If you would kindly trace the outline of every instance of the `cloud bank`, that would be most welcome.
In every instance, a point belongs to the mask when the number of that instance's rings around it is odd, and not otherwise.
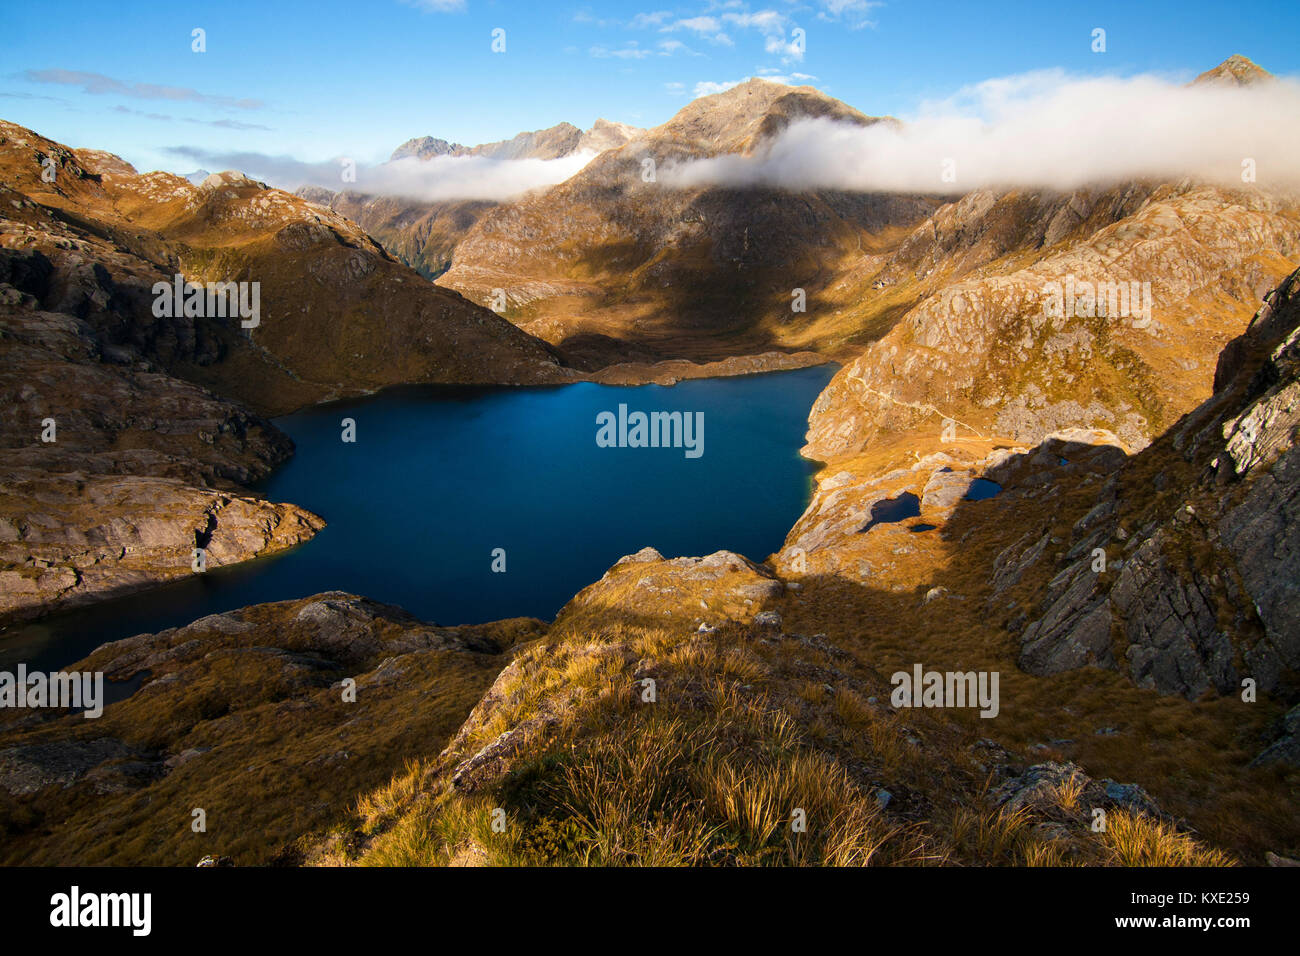
[[[721,156],[661,169],[660,181],[673,186],[768,186],[797,190],[828,188],[861,191],[963,193],[975,188],[1016,186],[1064,189],[1137,178],[1178,179],[1186,176],[1227,185],[1242,185],[1248,173],[1262,189],[1300,188],[1300,84],[1283,79],[1244,88],[1205,84],[1187,87],[1156,77],[1077,79],[1056,70],[992,80],[964,89],[951,99],[928,104],[901,124],[883,123],[866,128],[826,119],[796,121],[762,151],[751,156]]]
[[[410,157],[371,166],[352,164],[345,158],[312,164],[289,157],[247,152],[225,152],[178,146],[167,149],[170,154],[187,158],[208,169],[236,169],[249,176],[289,190],[307,185],[379,196],[390,196],[423,201],[439,201],[472,199],[503,200],[537,188],[555,185],[578,173],[597,153],[585,150],[555,160],[529,159],[507,160],[476,156],[442,156],[426,160]],[[355,181],[345,180],[345,171],[355,169]]]

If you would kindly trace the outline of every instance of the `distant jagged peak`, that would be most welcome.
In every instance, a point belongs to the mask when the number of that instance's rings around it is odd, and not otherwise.
[[[545,129],[521,132],[512,138],[471,147],[430,136],[419,137],[406,141],[393,152],[390,161],[411,157],[425,161],[444,156],[460,157],[467,156],[481,156],[500,159],[514,159],[535,158],[546,159],[559,158],[574,151],[583,132],[567,121]]]
[[[761,141],[779,133],[792,123],[802,119],[827,118],[862,125],[870,125],[883,120],[867,115],[811,86],[792,86],[759,77],[755,77],[723,91],[698,98],[684,107],[666,123],[648,132],[652,138],[666,137],[691,143],[703,154],[734,153],[747,152]]]
[[[406,141],[393,152],[390,162],[411,156],[424,161],[443,156],[461,157],[476,156],[498,159],[559,159],[584,150],[600,153],[623,145],[642,132],[639,128],[598,118],[591,128],[585,132],[571,123],[563,122],[544,129],[522,132],[509,139],[469,147],[430,136],[419,137]]]
[[[438,156],[453,155],[459,155],[467,148],[459,144],[454,144],[442,139],[429,136],[411,138],[395,149],[390,158],[393,161],[409,157],[414,157],[421,160],[428,160]]]
[[[294,195],[304,199],[313,204],[329,207],[337,194],[336,192],[323,187],[312,185],[304,185],[295,190]]]
[[[498,159],[557,159],[574,152],[583,134],[576,126],[567,122],[562,122],[554,126],[541,130],[521,132],[511,139],[480,145],[466,151],[470,155],[475,155]]]
[[[1202,73],[1193,81],[1192,85],[1209,84],[1236,86],[1248,86],[1275,79],[1274,75],[1265,70],[1246,57],[1238,54],[1234,54],[1212,69]]]
[[[578,151],[589,150],[598,153],[623,146],[644,132],[644,130],[630,125],[598,118],[589,130],[582,134],[577,147]]]

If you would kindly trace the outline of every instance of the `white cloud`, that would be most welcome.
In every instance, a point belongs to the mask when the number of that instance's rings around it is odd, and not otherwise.
[[[533,189],[550,186],[565,181],[586,166],[596,156],[595,152],[585,151],[554,160],[531,159],[499,160],[482,157],[439,157],[426,161],[410,157],[381,165],[358,175],[358,185],[363,191],[431,200],[468,198],[481,199],[505,199]]]
[[[1243,160],[1254,160],[1259,187],[1300,188],[1300,127],[1290,120],[1300,114],[1300,84],[1282,80],[1255,87],[1184,86],[1156,77],[1077,79],[1056,70],[991,80],[962,90],[947,100],[927,104],[900,127],[884,123],[865,128],[820,118],[791,124],[761,155],[717,157],[661,170],[660,181],[686,186],[704,184],[771,185],[794,189],[833,188],[870,191],[963,192],[986,186],[1065,188],[1137,178],[1194,178],[1240,186]],[[956,182],[944,183],[940,174],[945,159],[953,162]],[[735,84],[698,84],[697,95],[719,91]]]
[[[765,50],[769,53],[779,55],[786,62],[791,60],[802,62],[804,54],[804,50],[801,44],[793,40],[787,40],[779,36],[768,36],[765,42]]]
[[[726,46],[733,46],[734,42],[729,35],[722,31],[722,23],[717,17],[700,15],[695,17],[676,20],[661,27],[661,32],[674,32],[683,30],[695,33],[702,39],[713,45]]]
[[[708,16],[698,16],[692,18],[680,19],[664,28],[666,30],[687,30],[702,34],[715,33],[721,30],[721,23],[718,19]]]
[[[671,11],[663,10],[645,13],[640,13],[633,17],[629,24],[632,29],[647,29],[661,26],[667,20],[673,15]]]
[[[404,4],[431,12],[455,12],[466,8],[465,0],[401,0]]]
[[[633,40],[625,47],[613,49],[602,46],[592,46],[589,52],[592,57],[603,58],[642,59],[653,55],[651,50],[639,48]]]
[[[662,55],[670,56],[680,51],[685,51],[688,55],[693,53],[687,45],[680,41],[671,39],[658,42],[657,46]]]
[[[823,10],[816,15],[819,20],[830,22],[844,22],[852,29],[861,29],[865,27],[876,28],[876,22],[868,17],[871,11],[885,5],[879,0],[822,0]]]
[[[729,24],[742,29],[756,29],[765,34],[779,34],[785,31],[787,22],[786,17],[774,10],[763,10],[753,13],[748,12],[740,13],[728,13],[723,15],[722,20]]]

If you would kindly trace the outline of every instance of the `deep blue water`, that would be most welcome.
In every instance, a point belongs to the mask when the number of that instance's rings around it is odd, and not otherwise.
[[[920,497],[907,491],[897,497],[884,499],[876,503],[872,508],[869,521],[859,532],[866,533],[878,525],[885,523],[896,523],[911,518],[920,516]]]
[[[964,500],[975,501],[986,500],[995,496],[1001,492],[1002,486],[996,482],[983,478],[975,478],[964,496]]]
[[[826,366],[789,372],[683,382],[673,386],[614,387],[584,384],[552,388],[404,387],[367,398],[320,406],[276,420],[298,445],[295,456],[259,488],[272,500],[294,502],[325,517],[329,525],[311,541],[280,555],[198,575],[92,607],[51,617],[0,635],[0,667],[24,660],[33,669],[52,669],[72,663],[105,641],[187,623],[200,617],[260,602],[298,598],[325,590],[344,590],[401,606],[423,619],[442,624],[470,623],[521,615],[551,618],[574,593],[596,580],[620,557],[650,545],[667,556],[706,554],[726,548],[760,561],[776,550],[810,499],[812,464],[799,457],[810,407],[835,370]],[[703,454],[689,459],[684,448],[598,448],[597,414],[627,410],[703,412]],[[343,418],[356,420],[356,443],[341,441]],[[492,572],[493,550],[505,550],[505,573]]]

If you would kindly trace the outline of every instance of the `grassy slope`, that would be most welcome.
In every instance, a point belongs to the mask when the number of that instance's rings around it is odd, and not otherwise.
[[[894,711],[886,705],[889,687],[865,659],[819,637],[800,637],[748,621],[731,597],[747,578],[743,572],[714,585],[671,574],[675,593],[657,600],[644,581],[666,582],[660,565],[619,567],[565,610],[544,639],[523,648],[441,757],[421,761],[360,801],[354,819],[313,844],[307,856],[316,863],[377,865],[680,864],[748,865],[1226,863],[1229,859],[1165,823],[1115,810],[1103,835],[1090,833],[1074,780],[1030,809],[1012,812],[991,808],[987,789],[1003,772],[998,749],[980,750],[981,730],[922,711]],[[804,810],[808,829],[798,833],[790,826],[794,809]],[[717,622],[716,630],[702,634],[693,626],[698,617]],[[643,699],[646,677],[656,681],[656,701]],[[504,830],[493,826],[496,809],[504,810]],[[683,614],[703,600],[710,610]]]

